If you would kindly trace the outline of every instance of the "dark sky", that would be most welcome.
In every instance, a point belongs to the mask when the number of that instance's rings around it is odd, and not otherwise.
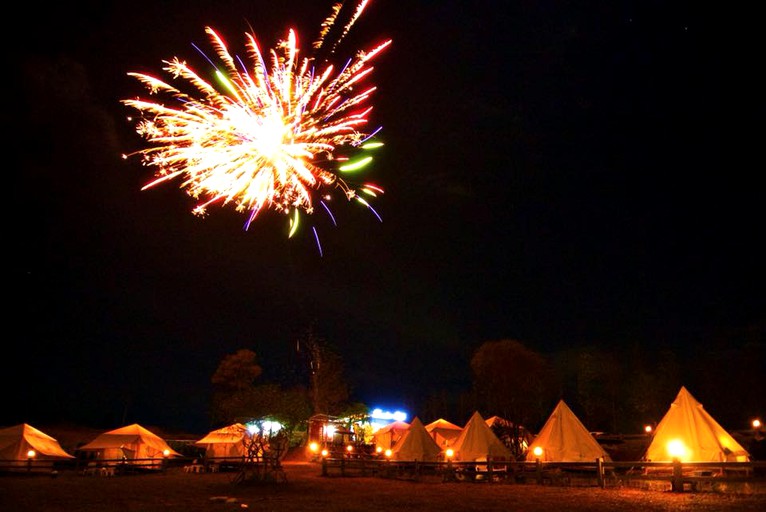
[[[438,389],[458,392],[469,383],[469,355],[481,342],[511,337],[544,354],[589,343],[611,348],[634,343],[691,350],[715,338],[765,325],[764,223],[762,41],[751,13],[687,2],[417,1],[374,0],[337,53],[345,57],[388,37],[394,44],[375,60],[372,125],[382,125],[386,145],[369,174],[387,192],[373,203],[383,222],[360,207],[338,208],[338,228],[321,230],[323,256],[309,236],[287,239],[285,218],[269,212],[244,231],[245,216],[230,209],[212,209],[205,219],[190,214],[194,201],[173,183],[141,192],[152,170],[120,156],[144,146],[126,118],[133,113],[119,102],[145,91],[127,72],[161,73],[162,60],[178,56],[203,74],[208,68],[191,43],[214,55],[203,28],[213,26],[236,54],[244,54],[244,32],[252,30],[267,49],[294,27],[306,52],[332,5],[312,0],[151,2],[138,0],[25,7],[17,20],[23,35],[3,45],[15,65],[4,113],[12,190],[6,217],[11,235],[6,346],[18,350],[0,379],[9,397],[0,415],[0,424],[65,421],[112,428],[128,421],[205,431],[210,377],[222,358],[240,348],[255,349],[269,377],[289,371],[296,338],[311,325],[342,354],[358,401],[395,406]]]

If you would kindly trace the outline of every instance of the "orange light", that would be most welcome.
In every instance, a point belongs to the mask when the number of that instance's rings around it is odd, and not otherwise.
[[[31,450],[31,448],[27,453],[27,457],[29,458],[33,458],[37,455],[36,454],[35,450]]]
[[[381,453],[383,452],[383,448],[381,446],[377,446],[376,449],[376,453],[380,454]]]
[[[448,448],[445,452],[447,459],[452,459],[454,456],[454,450],[450,448]]]
[[[392,451],[391,449],[387,449],[386,451],[385,449],[385,457],[390,458],[392,455]]]
[[[352,452],[354,448],[353,447],[352,445],[347,445],[346,447],[346,451],[350,453],[351,452]]]
[[[170,454],[170,450],[166,449],[163,452],[163,456],[166,457],[168,457]]]
[[[683,441],[679,439],[673,439],[668,442],[667,447],[667,451],[671,458],[677,458],[683,462],[689,456],[689,452]]]
[[[327,449],[323,449],[321,452],[321,456],[323,457],[327,457],[329,453]]]
[[[543,449],[539,446],[538,446],[533,449],[533,453],[536,457],[540,458],[541,457],[543,453]]]
[[[311,442],[309,446],[310,451],[314,453],[316,453],[319,451],[319,447],[318,443],[314,442]]]
[[[644,429],[646,433],[651,433],[653,429],[651,425],[646,425],[645,424]]]
[[[753,428],[757,429],[761,427],[762,425],[761,421],[757,418],[753,420],[752,423]]]

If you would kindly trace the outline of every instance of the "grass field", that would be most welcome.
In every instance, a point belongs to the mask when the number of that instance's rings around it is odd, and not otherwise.
[[[163,473],[104,477],[87,477],[72,471],[61,472],[57,477],[43,475],[0,475],[0,512],[96,512],[116,511],[135,512],[174,511],[194,512],[211,511],[330,511],[334,512],[415,510],[428,512],[467,511],[485,512],[496,511],[636,511],[766,511],[766,493],[757,491],[678,493],[622,488],[574,487],[545,486],[529,484],[458,482],[445,483],[438,480],[409,481],[376,477],[322,477],[320,466],[310,463],[285,463],[286,482],[250,482],[235,484],[232,480],[235,473],[185,473],[178,467]]]

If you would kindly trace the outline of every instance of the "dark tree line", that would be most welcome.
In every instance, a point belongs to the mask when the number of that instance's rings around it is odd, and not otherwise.
[[[645,424],[656,424],[665,415],[681,386],[685,386],[726,429],[747,429],[751,419],[763,413],[762,382],[766,366],[763,341],[757,336],[743,337],[681,353],[669,348],[650,350],[640,344],[607,349],[595,346],[583,346],[549,354],[539,353],[518,340],[506,339],[483,342],[466,361],[472,372],[472,388],[456,393],[433,388],[421,403],[405,404],[426,423],[442,417],[460,425],[477,409],[484,417],[499,416],[534,433],[542,426],[558,401],[563,398],[589,430],[616,433],[639,433]],[[343,415],[349,413],[356,415],[365,410],[364,404],[352,401],[353,388],[347,380],[342,356],[311,328],[296,341],[296,350],[301,354],[302,378],[291,380],[289,385],[261,382],[262,369],[254,352],[244,349],[224,358],[212,378],[214,391],[211,413],[214,424],[256,420],[268,415],[293,429],[302,425],[313,414]]]
[[[485,415],[497,415],[535,431],[540,428],[559,399],[565,400],[589,430],[616,433],[639,433],[644,425],[658,423],[667,411],[682,385],[686,387],[725,428],[736,430],[747,429],[752,418],[763,414],[764,400],[762,390],[766,359],[762,341],[745,339],[738,345],[713,346],[679,354],[668,348],[649,352],[640,345],[611,350],[590,346],[575,348],[548,355],[535,352],[516,340],[485,341],[474,353],[470,362],[473,376],[473,387],[462,398],[448,402],[438,393],[427,401],[429,415],[440,417],[467,418],[474,409]]]

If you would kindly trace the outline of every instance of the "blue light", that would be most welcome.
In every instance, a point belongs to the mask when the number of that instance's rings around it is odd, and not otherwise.
[[[393,421],[400,421],[405,422],[408,416],[406,412],[400,411],[385,411],[380,408],[376,408],[371,411],[371,417],[374,419]]]

